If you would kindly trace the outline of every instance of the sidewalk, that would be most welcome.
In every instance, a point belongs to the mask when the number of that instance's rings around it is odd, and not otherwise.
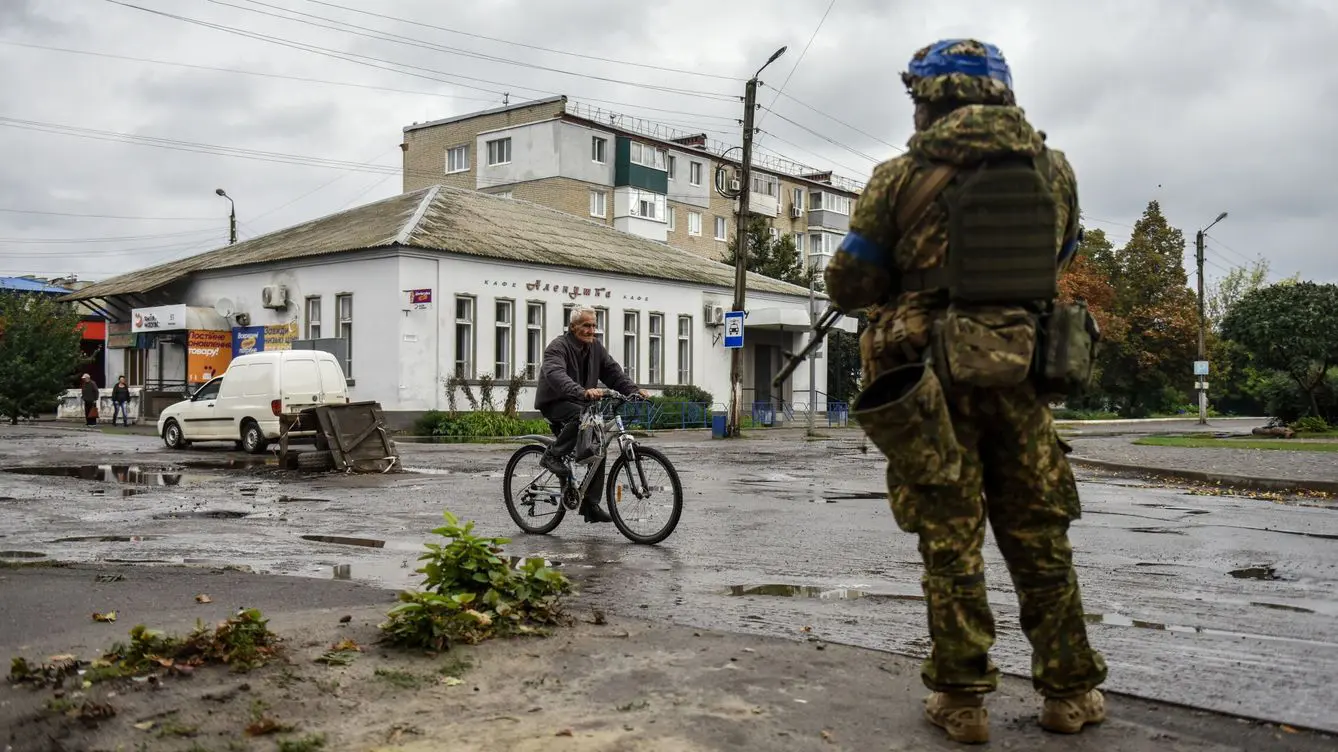
[[[1194,448],[1139,445],[1133,443],[1136,437],[1073,436],[1068,439],[1074,448],[1070,460],[1076,466],[1106,471],[1149,475],[1270,492],[1304,492],[1338,494],[1338,463],[1331,452],[1218,448],[1200,449]]]
[[[94,684],[87,697],[111,704],[116,714],[91,728],[45,708],[53,691],[0,686],[0,725],[12,750],[97,749],[272,749],[274,742],[324,734],[326,750],[657,750],[687,752],[711,750],[959,750],[922,719],[918,662],[903,657],[825,643],[795,626],[795,640],[777,640],[616,618],[595,625],[590,604],[572,603],[577,624],[546,639],[497,641],[430,656],[375,647],[377,627],[394,594],[350,583],[183,568],[0,568],[6,607],[0,617],[0,653],[42,659],[64,651],[90,658],[139,623],[178,632],[228,616],[236,606],[260,607],[277,633],[287,637],[287,660],[241,676],[218,669],[115,688]],[[1309,752],[1334,748],[1331,736],[1116,696],[1109,698],[1110,720],[1074,738],[1046,734],[1034,722],[1038,702],[1028,682],[1006,677],[990,700],[993,749],[1115,752],[1236,750]],[[365,647],[351,665],[338,667],[313,662],[329,645],[349,637]],[[243,735],[257,712],[293,729],[267,739]],[[94,623],[90,612],[116,609],[115,624]],[[196,603],[198,593],[210,593],[212,604]],[[118,582],[99,581],[98,575],[122,575]],[[82,703],[74,691],[61,699]]]

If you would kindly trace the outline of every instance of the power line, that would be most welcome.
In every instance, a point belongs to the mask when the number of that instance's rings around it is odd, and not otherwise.
[[[806,132],[831,144],[846,150],[854,154],[875,164],[879,164],[882,160],[878,159],[815,131],[779,113],[775,113],[778,118],[797,127]]]
[[[213,232],[213,229],[198,229],[189,231],[131,236],[107,237],[57,238],[0,238],[0,243],[35,244],[72,244],[117,242],[159,239],[190,236]]]
[[[818,108],[808,104],[783,91],[778,91],[778,96],[782,96],[839,124],[888,147],[904,152],[907,151],[905,147],[888,142],[881,138],[837,118]]]
[[[100,57],[135,62],[170,66],[201,70],[322,84],[383,91],[421,96],[428,96],[484,102],[495,102],[496,98],[473,97],[457,94],[403,89],[373,85],[311,78],[281,74],[202,65],[136,57],[102,52],[55,47],[18,42],[10,40],[0,40],[0,44],[41,50]]]
[[[811,155],[832,165],[855,175],[859,174],[863,171],[835,162],[831,160],[783,138],[770,131],[758,131],[768,135],[780,142]],[[785,156],[773,150],[760,146],[755,143],[754,148],[767,152],[782,158],[786,158]],[[816,172],[820,172],[825,171],[820,168],[814,167],[810,165],[802,165],[809,168]]]
[[[771,110],[775,107],[776,103],[806,55],[808,50],[822,27],[835,4],[836,0],[831,1],[807,43],[779,89],[770,106],[764,110],[757,124],[759,131],[762,123]]]
[[[307,2],[403,23],[503,44],[601,62],[619,64],[695,76],[742,82],[742,78],[688,70],[583,54],[512,41],[459,30],[418,21],[386,15],[318,0],[307,0]]]
[[[24,209],[0,208],[0,212],[22,214],[70,217],[150,221],[217,221],[218,217],[162,217],[91,214],[45,211]]]
[[[726,101],[734,101],[737,97],[717,92],[683,89],[582,73],[479,53],[438,44],[424,40],[336,20],[327,17],[295,11],[256,0],[244,0],[252,4],[270,8],[316,20],[310,21],[237,5],[221,0],[207,0],[214,4],[325,29],[344,32],[353,35],[472,58],[611,83],[635,86],[679,94],[716,97]],[[315,21],[329,22],[324,24]]]

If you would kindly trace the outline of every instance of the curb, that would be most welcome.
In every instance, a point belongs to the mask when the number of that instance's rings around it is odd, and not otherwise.
[[[1250,490],[1287,493],[1317,493],[1338,495],[1338,481],[1263,478],[1212,472],[1132,465],[1071,455],[1068,459],[1071,465],[1093,469],[1100,469],[1129,474],[1150,475],[1179,480]]]

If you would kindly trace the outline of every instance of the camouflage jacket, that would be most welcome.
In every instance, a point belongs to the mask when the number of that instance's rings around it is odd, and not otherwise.
[[[866,379],[885,369],[870,361],[886,360],[884,353],[894,349],[920,351],[927,343],[934,312],[943,305],[935,293],[904,292],[897,287],[897,272],[931,268],[942,264],[947,250],[947,216],[941,204],[931,202],[920,218],[904,228],[895,226],[897,200],[925,172],[924,161],[968,166],[989,157],[1010,154],[1036,155],[1046,149],[1043,135],[1029,125],[1021,108],[995,105],[971,105],[958,109],[911,137],[908,153],[878,165],[854,209],[849,229],[882,252],[885,263],[877,264],[839,250],[825,271],[826,290],[835,304],[847,312],[868,308],[869,325],[860,343]],[[1057,210],[1056,253],[1078,233],[1078,207],[1076,178],[1063,152],[1049,149]]]

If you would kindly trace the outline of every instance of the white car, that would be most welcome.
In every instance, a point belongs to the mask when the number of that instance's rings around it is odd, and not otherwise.
[[[253,353],[234,358],[225,373],[203,384],[190,398],[167,407],[158,417],[157,428],[167,447],[178,450],[198,441],[227,441],[250,453],[262,454],[270,443],[280,437],[280,415],[293,415],[311,406],[349,403],[346,377],[337,359],[330,353],[314,350],[288,350]],[[311,436],[311,432],[291,432],[290,437]]]

